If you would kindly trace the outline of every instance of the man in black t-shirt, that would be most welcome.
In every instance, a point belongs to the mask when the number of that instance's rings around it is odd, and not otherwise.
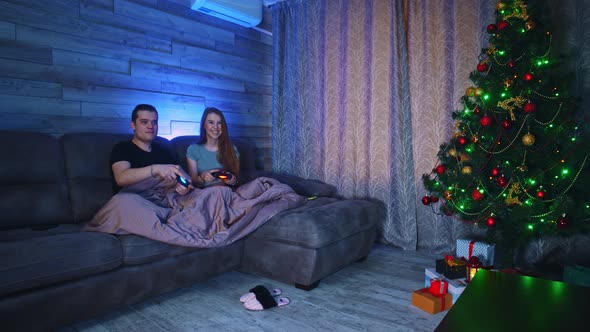
[[[166,149],[154,143],[156,137],[158,132],[158,114],[156,109],[151,105],[141,104],[136,106],[132,113],[131,122],[131,127],[134,131],[134,137],[129,141],[124,141],[115,145],[111,153],[110,160],[113,174],[117,189],[134,184],[151,177],[176,180],[178,175],[183,176],[186,180],[191,178],[182,170],[173,154]],[[186,194],[193,188],[191,184],[187,187],[180,184],[176,184],[175,191],[182,195]]]

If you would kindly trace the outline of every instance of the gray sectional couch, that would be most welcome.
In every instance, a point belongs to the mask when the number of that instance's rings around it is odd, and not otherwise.
[[[0,221],[0,317],[2,331],[47,331],[101,314],[113,309],[149,298],[231,270],[239,270],[267,277],[308,290],[316,287],[321,279],[350,264],[367,256],[374,240],[377,225],[384,215],[383,204],[367,200],[344,200],[337,197],[334,187],[320,182],[291,176],[262,173],[255,167],[254,149],[247,139],[234,139],[240,155],[242,181],[248,181],[260,175],[271,176],[290,185],[301,195],[318,197],[300,207],[279,213],[259,229],[242,240],[223,247],[203,249],[173,246],[134,235],[115,235],[80,231],[80,225],[87,221],[113,195],[112,180],[108,161],[111,148],[118,141],[129,139],[130,135],[99,133],[76,133],[59,136],[28,132],[0,131],[0,140],[5,146],[3,161],[0,165],[0,208],[3,212]],[[159,138],[160,143],[176,152],[180,160],[184,161],[186,147],[196,140],[196,136],[182,136],[169,141]]]

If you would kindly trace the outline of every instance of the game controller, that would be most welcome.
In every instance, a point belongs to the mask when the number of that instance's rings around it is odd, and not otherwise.
[[[189,182],[189,181],[182,176],[178,175],[177,176],[177,182],[185,187],[188,187],[190,183]]]
[[[216,171],[211,173],[212,176],[218,179],[223,179],[221,180],[228,179],[228,180],[231,179],[233,177],[231,173],[221,170],[220,171]]]

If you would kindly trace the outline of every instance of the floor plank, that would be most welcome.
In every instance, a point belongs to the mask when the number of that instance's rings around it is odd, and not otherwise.
[[[64,328],[62,332],[168,331],[366,331],[433,331],[447,312],[431,315],[411,305],[411,292],[423,286],[424,268],[433,266],[438,255],[425,252],[412,252],[377,244],[372,250],[366,261],[353,264],[322,280],[319,287],[309,292],[259,276],[234,271],[111,313],[99,318],[83,322]],[[283,292],[282,297],[289,297],[290,305],[257,312],[245,310],[238,298],[258,283],[271,288],[280,288]]]

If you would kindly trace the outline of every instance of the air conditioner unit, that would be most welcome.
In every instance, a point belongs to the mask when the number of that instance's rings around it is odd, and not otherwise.
[[[224,20],[232,22],[245,27],[253,27],[259,24],[262,20],[262,0],[193,0],[192,9]]]

